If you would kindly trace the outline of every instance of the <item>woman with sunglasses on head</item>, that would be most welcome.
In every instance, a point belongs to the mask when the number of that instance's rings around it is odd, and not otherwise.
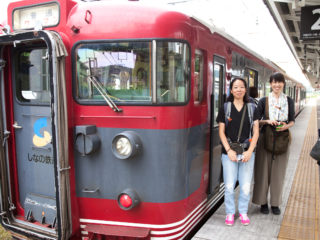
[[[281,213],[280,206],[282,199],[282,194],[283,186],[289,154],[288,147],[290,144],[290,137],[288,129],[294,125],[295,118],[294,101],[283,93],[283,91],[285,84],[285,79],[283,74],[276,72],[270,76],[270,80],[269,80],[272,91],[269,95],[270,96],[260,99],[254,116],[258,119],[262,119],[259,123],[263,126],[257,149],[257,156],[256,154],[254,185],[252,202],[261,206],[260,211],[264,214],[269,214],[268,199],[268,193],[270,190],[270,203],[273,214],[278,215]],[[287,131],[288,139],[287,148],[278,146],[283,149],[284,153],[275,154],[275,149],[277,142],[277,135],[274,135],[273,139],[268,141],[265,136],[267,131],[267,126],[271,126],[275,127],[277,132],[283,132]],[[270,145],[271,141],[273,145],[273,150],[268,150],[267,145]]]
[[[222,145],[222,156],[223,174],[225,186],[225,198],[226,216],[225,223],[228,225],[233,225],[235,212],[234,189],[236,182],[239,181],[240,192],[238,204],[238,208],[242,225],[248,225],[250,221],[247,215],[249,200],[250,202],[250,189],[253,172],[255,154],[254,152],[259,135],[259,122],[252,116],[256,105],[248,102],[247,88],[247,84],[245,80],[241,78],[236,78],[231,81],[230,86],[231,92],[224,106],[220,109],[216,120],[219,124],[219,134]],[[241,145],[242,150],[238,151],[235,146]]]

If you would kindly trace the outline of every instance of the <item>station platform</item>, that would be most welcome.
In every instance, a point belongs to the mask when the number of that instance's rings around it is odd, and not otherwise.
[[[271,239],[305,239],[320,240],[320,201],[319,192],[320,188],[319,181],[319,166],[314,159],[309,156],[311,149],[318,138],[318,125],[320,129],[320,99],[309,100],[309,101],[301,113],[297,116],[295,124],[291,129],[292,139],[292,143],[290,147],[290,155],[285,180],[283,194],[283,201],[280,207],[281,211],[281,215],[273,215],[271,211],[267,215],[260,213],[260,206],[250,203],[249,208],[248,215],[251,221],[250,225],[244,227],[240,222],[238,213],[236,213],[234,226],[229,226],[225,225],[225,207],[223,203],[194,236],[191,240],[217,240],[236,239],[240,240]],[[237,187],[236,194],[236,200],[238,197],[239,191]]]

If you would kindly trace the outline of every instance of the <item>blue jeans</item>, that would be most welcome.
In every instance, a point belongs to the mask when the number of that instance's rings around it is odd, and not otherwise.
[[[247,214],[250,197],[250,191],[251,183],[253,172],[254,165],[255,153],[252,153],[251,159],[247,162],[234,162],[229,159],[228,155],[222,154],[223,175],[224,179],[225,187],[225,202],[226,214],[235,214],[234,188],[238,179],[239,182],[240,192],[238,204],[238,209],[240,214]]]

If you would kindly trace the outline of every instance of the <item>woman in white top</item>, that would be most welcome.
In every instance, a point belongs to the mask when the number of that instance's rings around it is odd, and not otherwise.
[[[289,150],[282,154],[276,155],[265,149],[265,141],[264,137],[265,127],[263,127],[260,136],[257,148],[254,173],[254,186],[252,202],[261,206],[260,210],[264,215],[269,213],[268,199],[267,199],[269,190],[270,192],[270,203],[273,214],[278,215],[282,212],[279,207],[282,201],[282,193],[287,164],[288,162]],[[279,126],[276,131],[285,131],[294,125],[295,118],[294,105],[294,101],[283,93],[283,91],[285,84],[285,79],[283,74],[279,73],[275,73],[270,76],[270,84],[272,91],[267,98],[265,97],[260,99],[255,113],[255,119],[261,119],[258,124],[263,125]],[[266,103],[268,103],[267,107],[268,111],[269,119],[266,118]]]

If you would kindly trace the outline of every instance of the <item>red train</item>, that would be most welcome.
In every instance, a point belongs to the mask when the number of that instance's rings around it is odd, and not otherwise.
[[[244,77],[250,85],[258,87],[260,97],[269,91],[268,78],[272,72],[282,70],[274,64],[256,54],[226,34],[205,24],[193,17],[178,12],[143,4],[136,1],[101,1],[89,2],[33,0],[25,0],[8,4],[8,27],[2,29],[3,33],[0,37],[1,101],[0,118],[1,224],[17,237],[26,236],[36,239],[184,239],[223,196],[224,186],[221,175],[220,149],[216,116],[228,93],[230,80],[234,76]],[[305,101],[305,89],[287,76],[286,92],[295,99],[297,112],[302,109]]]

